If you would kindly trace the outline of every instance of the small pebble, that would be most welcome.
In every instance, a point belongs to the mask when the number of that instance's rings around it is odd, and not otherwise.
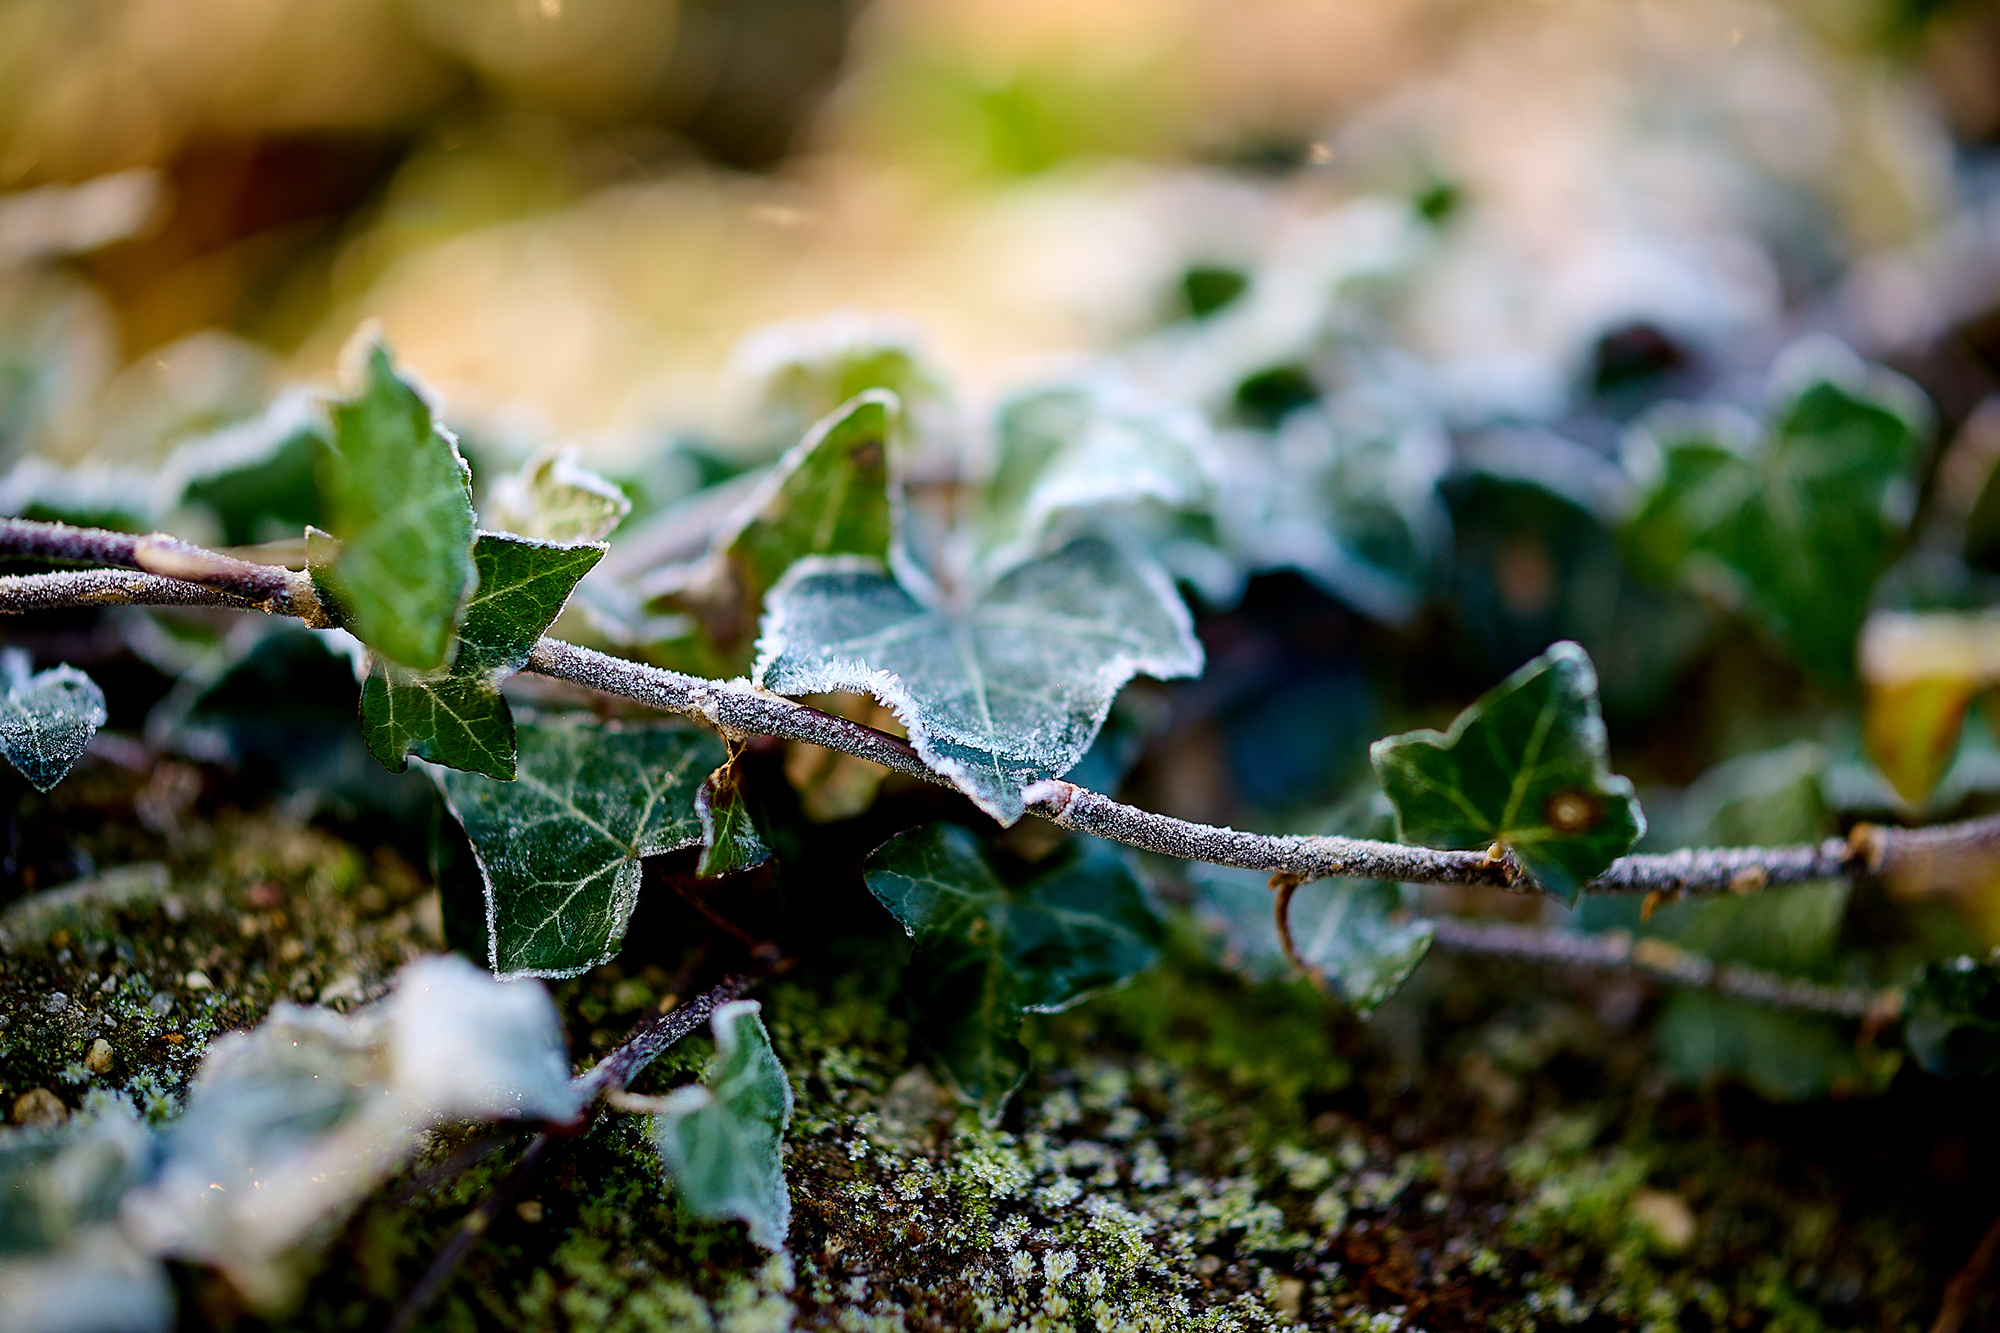
[[[48,1089],[38,1087],[23,1094],[12,1104],[12,1118],[15,1124],[34,1126],[53,1126],[61,1123],[68,1117],[68,1109],[58,1097]]]
[[[517,1205],[516,1211],[522,1220],[529,1223],[538,1223],[544,1217],[544,1206],[539,1200],[526,1200]]]
[[[58,991],[50,993],[44,1000],[42,1006],[45,1012],[52,1014],[62,1013],[68,1007],[69,999],[66,994]]]
[[[164,1016],[174,1008],[174,998],[170,993],[162,991],[154,995],[148,1005],[151,1012],[158,1016]]]
[[[211,989],[212,983],[206,973],[199,969],[194,969],[186,973],[183,982],[184,986],[191,991],[199,991]]]
[[[100,1038],[93,1042],[86,1055],[85,1066],[91,1073],[101,1075],[109,1072],[113,1064],[113,1049],[107,1040]]]

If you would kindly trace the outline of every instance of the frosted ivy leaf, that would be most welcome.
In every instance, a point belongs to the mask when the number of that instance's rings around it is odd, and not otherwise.
[[[793,1092],[759,1016],[760,1003],[740,999],[718,1007],[710,1020],[718,1050],[704,1071],[701,1082],[674,1090],[652,1122],[653,1139],[677,1194],[697,1217],[739,1219],[747,1223],[751,1240],[769,1251],[783,1250],[790,1222],[790,1199],[782,1162],[782,1140],[793,1110]]]
[[[0,1130],[0,1253],[13,1255],[60,1247],[94,1224],[114,1217],[120,1195],[143,1175],[149,1164],[151,1142],[128,1104],[120,1102],[59,1127]]]
[[[163,484],[180,502],[202,506],[214,514],[228,543],[239,546],[297,536],[307,526],[323,526],[328,522],[317,478],[331,451],[332,428],[325,401],[318,395],[299,388],[281,392],[257,415],[179,445],[162,466]]]
[[[1434,930],[1429,921],[1408,916],[1408,896],[1403,887],[1389,882],[1330,878],[1305,883],[1295,890],[1289,909],[1294,946],[1301,960],[1351,1006],[1365,1014],[1394,993],[1427,952]],[[1276,981],[1296,974],[1296,970],[1284,953],[1274,917],[1274,897],[1267,874],[1227,867],[1192,865],[1187,873],[1195,891],[1193,908],[1197,919],[1214,935],[1220,962],[1256,981]]]
[[[0,479],[0,514],[131,532],[145,532],[157,528],[169,507],[167,491],[154,471],[87,460],[69,467],[33,455],[22,459]]]
[[[569,1122],[580,1110],[553,1001],[538,983],[500,983],[459,957],[422,958],[402,971],[389,998],[348,1015],[279,1003],[256,1030],[222,1036],[212,1045],[190,1090],[187,1111],[167,1134],[161,1169],[147,1186],[126,1196],[120,1213],[127,1231],[154,1251],[220,1267],[252,1305],[268,1312],[285,1306],[299,1290],[301,1245],[330,1228],[414,1153],[426,1131],[445,1120],[531,1118]]]
[[[1385,793],[1396,808],[1398,835],[1403,842],[1446,848],[1497,846],[1510,851],[1542,887],[1572,905],[1583,885],[1629,850],[1646,829],[1645,819],[1630,780],[1610,772],[1594,667],[1582,647],[1567,641],[1554,644],[1462,711],[1445,732],[1421,729],[1375,741],[1370,756]]]
[[[976,836],[959,825],[939,823],[898,835],[873,853],[863,867],[867,887],[913,938],[915,953],[900,983],[915,1038],[964,1099],[978,1106],[987,1122],[995,1122],[1028,1069],[1028,1055],[1019,1038],[1023,1012],[1059,1012],[1098,988],[1118,983],[1154,963],[1164,932],[1122,850],[1095,838],[1075,838],[1040,862],[1018,883],[1007,883],[988,860]]]
[[[868,390],[887,390],[907,405],[917,405],[944,395],[943,379],[926,348],[921,330],[905,320],[842,310],[817,319],[778,323],[754,331],[740,344],[733,357],[736,369],[755,385],[761,411],[797,428],[822,418],[839,405]]]
[[[396,369],[387,348],[378,341],[357,344],[361,365],[356,393],[332,408],[334,446],[321,480],[331,534],[308,540],[311,576],[355,637],[406,667],[427,671],[446,663],[463,606],[476,578],[472,550],[475,528],[468,469],[451,434],[437,422],[432,407]]]
[[[391,1059],[390,1085],[398,1100],[437,1119],[527,1119],[558,1123],[574,1121],[584,1100],[573,1080],[560,1017],[546,988],[532,981],[501,982],[455,953],[422,958],[402,970],[392,994],[382,1004]]]
[[[705,778],[696,796],[696,812],[702,828],[702,852],[697,864],[697,875],[701,878],[719,877],[758,865],[770,857],[771,851],[759,833],[746,801],[741,773],[732,760]]]
[[[1207,426],[1196,412],[1114,379],[1095,378],[1038,389],[1017,395],[1000,407],[995,425],[996,455],[980,511],[975,576],[993,577],[1041,551],[1044,538],[1066,516],[1109,505],[1148,500],[1177,510],[1205,503],[1214,488],[1214,463]]]
[[[109,718],[102,690],[84,673],[65,664],[31,676],[31,660],[24,650],[10,648],[0,654],[0,684],[7,692],[0,699],[0,751],[39,791],[47,792],[67,774],[96,731]]]
[[[756,685],[789,696],[831,692],[867,692],[896,713],[924,761],[1004,824],[1021,818],[1025,785],[1068,772],[1089,748],[1118,690],[1136,673],[1164,679],[1198,674],[1203,656],[1187,610],[1157,565],[1101,540],[1085,539],[1014,570],[965,606],[923,606],[874,561],[805,561],[794,567],[769,596],[754,678]]]
[[[631,501],[618,486],[581,465],[576,446],[546,446],[528,459],[518,471],[495,480],[488,504],[489,526],[503,532],[543,541],[563,543],[603,541],[631,511]]]
[[[658,572],[639,588],[653,613],[679,613],[687,619],[683,642],[659,644],[655,653],[681,669],[716,676],[738,673],[749,666],[754,652],[756,622],[769,590],[794,563],[808,556],[844,555],[887,558],[898,499],[890,468],[890,443],[901,411],[896,397],[873,389],[849,400],[824,418],[768,472],[717,535],[704,559]]]
[[[1274,436],[1236,436],[1217,517],[1224,544],[1253,569],[1294,568],[1361,613],[1392,623],[1407,621],[1419,608],[1431,575],[1450,538],[1450,518],[1436,487],[1451,460],[1442,424],[1422,403],[1393,389],[1374,385],[1331,397],[1320,407],[1290,413]]]
[[[371,652],[360,707],[363,736],[371,752],[392,772],[403,771],[408,755],[506,780],[515,776],[512,713],[498,686],[527,663],[532,648],[561,612],[576,582],[600,560],[606,548],[601,542],[558,543],[482,531],[473,546],[478,586],[468,603],[450,665],[428,672],[410,671]]]
[[[702,843],[704,833],[694,800],[705,777],[728,758],[726,748],[713,733],[675,726],[598,724],[595,719],[555,717],[517,721],[517,779],[507,782],[456,770],[432,769],[448,805],[467,831],[486,890],[490,965],[501,976],[573,976],[614,957],[636,903],[643,858]]]
[[[139,1249],[112,1223],[89,1226],[61,1248],[33,1254],[8,1254],[0,1265],[0,1328],[15,1333],[164,1333],[176,1326],[174,1293],[164,1265]]]

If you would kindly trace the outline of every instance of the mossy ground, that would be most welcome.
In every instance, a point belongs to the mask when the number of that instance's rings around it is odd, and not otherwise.
[[[683,1217],[663,1184],[640,1117],[612,1113],[558,1148],[483,1236],[422,1325],[439,1329],[1282,1329],[1898,1329],[1926,1327],[1948,1278],[1990,1219],[1996,1174],[1992,1090],[1943,1085],[1906,1069],[1876,1098],[1772,1106],[1738,1090],[1669,1087],[1649,1056],[1649,993],[1522,968],[1432,957],[1400,997],[1364,1023],[1302,983],[1249,987],[1209,967],[1185,938],[1158,969],[1067,1013],[1028,1021],[1037,1071],[992,1128],[958,1106],[914,1053],[893,999],[903,946],[840,859],[871,837],[864,829],[800,873],[697,888],[678,860],[650,865],[646,896],[621,962],[555,987],[581,1064],[663,1003],[741,960],[740,947],[684,899],[704,895],[758,933],[829,941],[757,992],[799,1098],[786,1161],[795,1203],[789,1256],[749,1246],[741,1227]],[[405,958],[436,946],[452,910],[409,857],[273,814],[211,809],[172,839],[85,814],[123,799],[102,771],[30,816],[66,820],[98,864],[158,863],[105,900],[48,911],[13,903],[11,949],[0,956],[0,1066],[7,1105],[37,1086],[75,1107],[92,1088],[120,1089],[165,1117],[215,1032],[252,1023],[279,998],[350,1006],[378,992]],[[293,1312],[253,1317],[212,1274],[177,1269],[185,1327],[379,1328],[467,1215],[509,1172],[519,1142],[470,1129],[438,1136],[418,1161],[327,1239],[306,1299]],[[709,1043],[694,1039],[647,1071],[638,1091],[662,1091],[700,1067]],[[99,1036],[116,1052],[104,1073],[84,1063]]]

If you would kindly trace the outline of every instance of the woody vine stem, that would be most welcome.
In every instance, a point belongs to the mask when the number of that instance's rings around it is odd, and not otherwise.
[[[0,577],[0,614],[124,605],[207,606],[295,616],[318,628],[333,625],[306,575],[280,566],[249,562],[157,534],[139,536],[19,519],[0,519],[0,554],[99,567]],[[1540,891],[1511,854],[1499,850],[1449,851],[1337,836],[1261,834],[1197,823],[1139,809],[1061,779],[1036,782],[1023,792],[1028,811],[1059,826],[1179,859],[1269,872],[1282,907],[1297,884],[1332,876],[1425,884],[1473,886],[1528,893]],[[1650,905],[1704,895],[1752,892],[1861,873],[1888,874],[1967,857],[2000,854],[2000,815],[1918,830],[1859,824],[1847,838],[1794,846],[1693,849],[1622,857],[1582,889],[1587,893],[1644,894]],[[734,680],[718,681],[677,673],[546,637],[536,643],[525,670],[704,722],[733,739],[755,735],[806,742],[866,760],[928,782],[949,786],[900,738]],[[1537,944],[1520,932],[1456,923],[1436,936],[1445,947],[1592,967],[1624,967],[1769,1003],[1851,1015],[1881,1011],[1883,999],[1865,992],[1799,985],[1741,968],[1724,968],[1630,945],[1584,949]]]

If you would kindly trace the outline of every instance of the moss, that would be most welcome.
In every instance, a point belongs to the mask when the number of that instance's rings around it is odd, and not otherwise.
[[[611,1115],[557,1150],[483,1236],[424,1323],[429,1328],[780,1329],[1189,1329],[1892,1328],[1920,1325],[1942,1286],[1923,1179],[1870,1176],[1840,1154],[1792,1147],[1794,1130],[1846,1113],[1831,1104],[1749,1110],[1779,1127],[1746,1133],[1723,1099],[1672,1092],[1650,1074],[1631,1015],[1584,986],[1551,996],[1541,976],[1432,960],[1399,999],[1364,1024],[1303,985],[1246,986],[1178,950],[1157,971],[1062,1015],[1030,1019],[1026,1035],[1039,1066],[998,1127],[984,1127],[925,1069],[892,1005],[894,970],[812,964],[759,992],[799,1098],[786,1156],[795,1209],[789,1257],[763,1254],[736,1224],[701,1223],[676,1208],[638,1117]],[[0,1044],[8,1094],[46,1085],[72,1107],[116,1092],[165,1120],[213,1033],[254,1021],[280,997],[350,1005],[378,992],[407,955],[435,945],[435,898],[408,865],[279,820],[227,815],[198,851],[157,848],[158,889],[70,913],[0,956]],[[378,1327],[464,1220],[511,1171],[512,1146],[467,1162],[486,1130],[436,1135],[422,1158],[345,1225],[291,1324],[316,1331]],[[579,1064],[599,1054],[685,984],[670,953],[557,985]],[[178,1271],[190,1319],[221,1327],[245,1318],[219,1279]],[[697,1038],[654,1065],[639,1089],[658,1093],[693,1075],[709,1052]],[[118,1054],[103,1076],[81,1063],[96,1033]],[[1871,1113],[1893,1130],[1903,1113],[1886,1098]]]

